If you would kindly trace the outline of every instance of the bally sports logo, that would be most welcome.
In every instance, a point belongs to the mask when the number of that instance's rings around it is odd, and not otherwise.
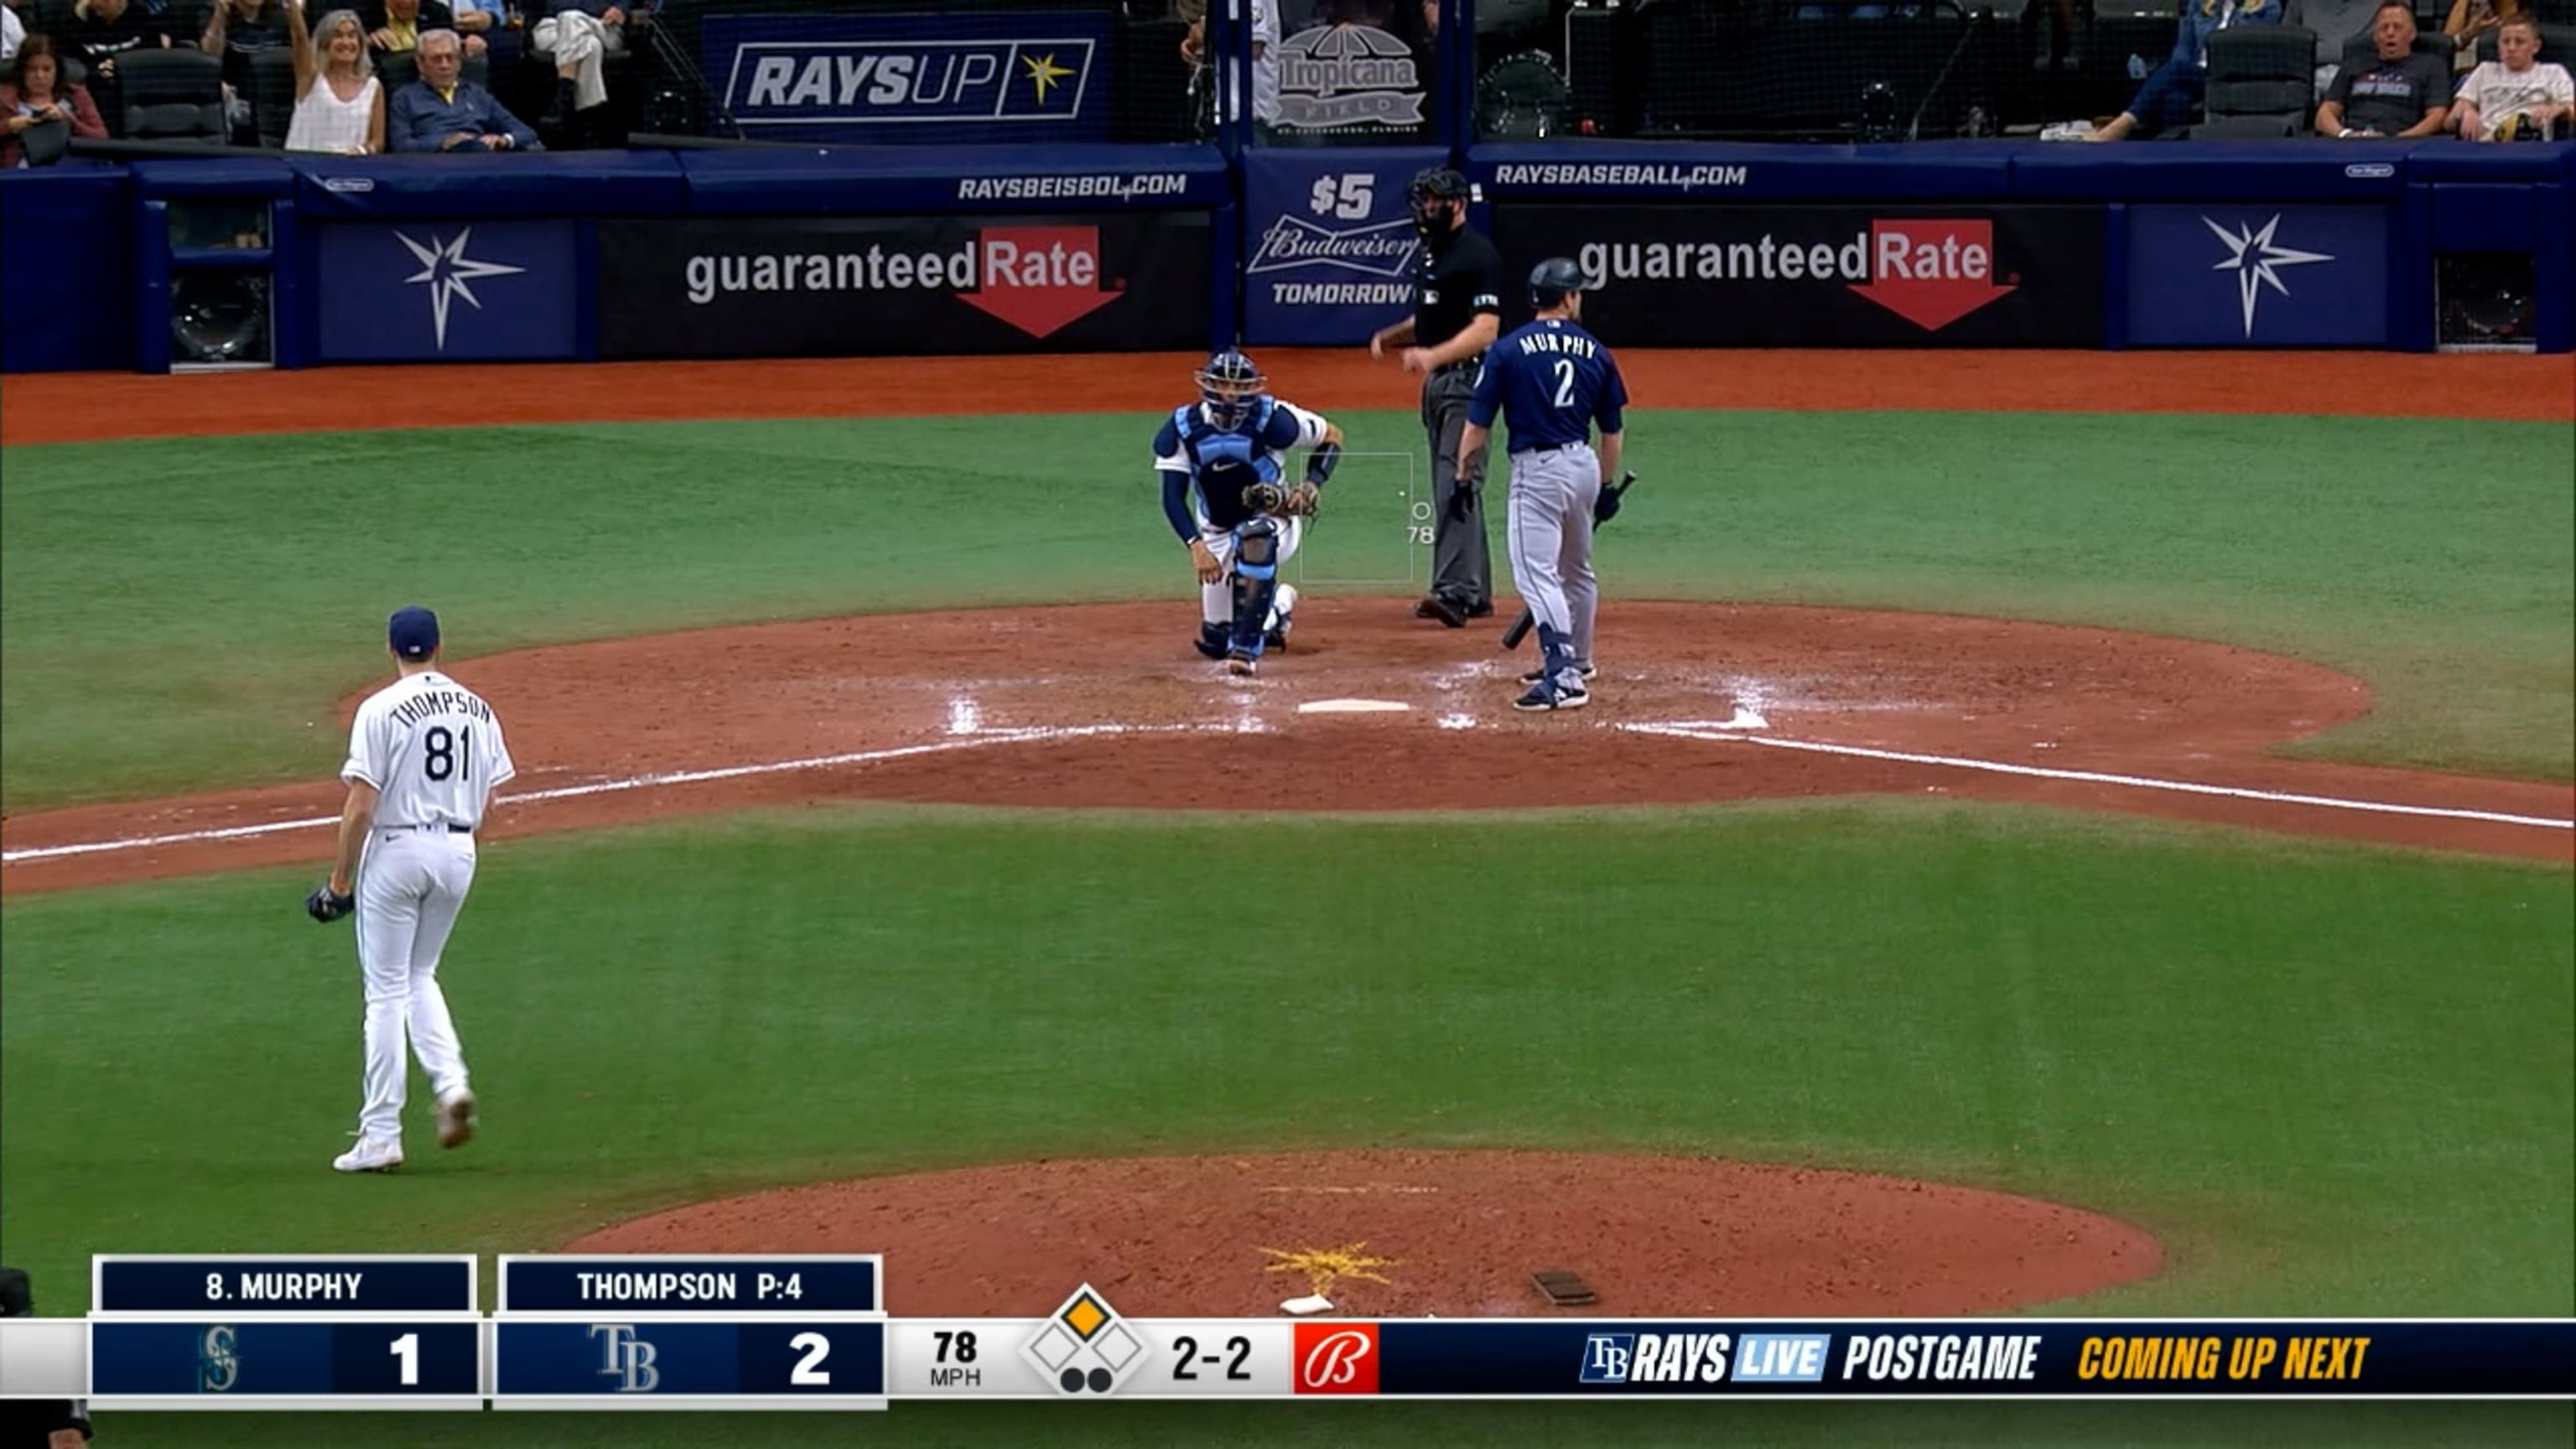
[[[873,245],[863,252],[692,254],[684,263],[685,294],[691,305],[708,306],[722,296],[752,293],[859,293],[916,289],[953,291],[958,299],[1036,338],[1045,338],[1118,298],[1124,283],[1103,284],[1097,226],[988,226],[955,251],[910,251]]]
[[[1371,1323],[1300,1322],[1295,1324],[1293,1345],[1296,1364],[1295,1392],[1302,1394],[1376,1394],[1379,1390],[1379,1324]]]
[[[1766,233],[1754,241],[1586,244],[1580,259],[1593,274],[1612,280],[1833,281],[1929,331],[1936,331],[2012,293],[2019,284],[2017,276],[1998,281],[1992,221],[1987,219],[1872,220],[1869,232],[1843,241],[1780,241]]]

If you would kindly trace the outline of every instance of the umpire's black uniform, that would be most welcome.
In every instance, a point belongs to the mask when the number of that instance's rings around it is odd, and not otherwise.
[[[1435,618],[1453,628],[1493,612],[1492,567],[1481,508],[1482,458],[1460,469],[1460,442],[1484,349],[1499,332],[1501,261],[1493,242],[1464,223],[1469,188],[1455,171],[1433,168],[1414,177],[1408,194],[1423,243],[1415,261],[1415,316],[1379,334],[1379,345],[1409,338],[1413,347],[1457,353],[1425,376],[1421,391],[1421,416],[1429,444],[1434,531],[1434,575],[1429,592],[1415,610],[1418,617]],[[1477,340],[1457,346],[1471,331]]]
[[[75,1400],[0,1399],[0,1449],[49,1449],[58,1434],[76,1433],[85,1441],[91,1436],[91,1425],[83,1402]],[[0,1316],[23,1317],[33,1315],[31,1288],[26,1274],[18,1269],[0,1268]]]

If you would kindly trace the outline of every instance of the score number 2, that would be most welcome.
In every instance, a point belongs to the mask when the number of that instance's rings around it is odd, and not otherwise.
[[[1193,1365],[1201,1362],[1213,1364],[1218,1361],[1218,1355],[1210,1354],[1203,1357],[1199,1354],[1197,1340],[1188,1336],[1181,1336],[1174,1341],[1179,1356],[1173,1373],[1176,1380],[1196,1381],[1198,1376]],[[1224,1347],[1231,1356],[1223,1375],[1227,1381],[1250,1381],[1252,1377],[1246,1366],[1251,1350],[1249,1338],[1240,1335],[1227,1338]]]

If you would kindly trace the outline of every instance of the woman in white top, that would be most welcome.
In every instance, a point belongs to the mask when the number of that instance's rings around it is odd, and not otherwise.
[[[285,143],[285,150],[342,154],[381,154],[385,148],[386,107],[381,83],[372,73],[363,30],[355,13],[345,8],[327,13],[315,33],[307,33],[302,0],[290,0],[287,9],[297,99]]]

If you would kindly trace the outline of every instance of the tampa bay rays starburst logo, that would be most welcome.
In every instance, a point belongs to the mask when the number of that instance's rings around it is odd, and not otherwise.
[[[2260,288],[2267,286],[2285,298],[2291,295],[2276,269],[2336,260],[2332,255],[2293,249],[2276,245],[2273,239],[2283,219],[2278,213],[2257,231],[2248,221],[2233,232],[2205,215],[2200,219],[2230,251],[2228,256],[2213,264],[2212,271],[2236,271],[2245,337],[2251,339]]]
[[[443,351],[451,301],[460,299],[480,311],[481,305],[470,284],[481,279],[523,273],[526,268],[471,259],[465,255],[473,229],[469,226],[459,230],[452,242],[442,243],[436,232],[430,232],[427,246],[399,230],[394,235],[422,266],[420,271],[404,279],[406,284],[428,285],[437,349]]]
[[[1056,65],[1055,56],[1051,53],[1045,56],[1023,57],[1022,61],[1033,87],[1037,102],[1042,106],[1047,102],[1049,90],[1075,74],[1073,70]]]
[[[1302,1273],[1308,1278],[1315,1297],[1326,1297],[1334,1284],[1343,1278],[1387,1284],[1391,1281],[1374,1270],[1401,1265],[1399,1260],[1372,1256],[1365,1253],[1366,1241],[1360,1241],[1333,1248],[1309,1248],[1292,1251],[1264,1248],[1259,1250],[1276,1260],[1263,1271],[1278,1273]]]

